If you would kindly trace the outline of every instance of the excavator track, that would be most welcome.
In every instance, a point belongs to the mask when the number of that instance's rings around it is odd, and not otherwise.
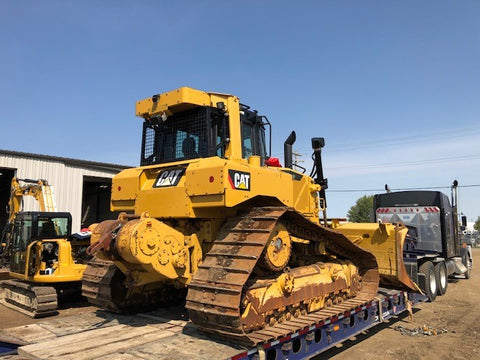
[[[50,286],[41,286],[17,280],[4,280],[0,286],[1,294],[1,303],[8,307],[25,314],[33,318],[45,317],[57,314],[57,293],[55,288]]]
[[[86,297],[89,303],[105,310],[118,313],[130,313],[143,312],[163,306],[168,306],[183,302],[185,298],[185,289],[173,289],[173,287],[163,284],[155,285],[149,288],[143,287],[137,287],[128,289],[124,286],[125,278],[123,274],[112,261],[98,259],[94,258],[89,263],[83,274],[82,281],[82,295]]]
[[[328,317],[342,314],[374,299],[378,288],[379,281],[378,266],[373,255],[355,245],[339,232],[313,223],[294,210],[286,207],[261,207],[252,209],[246,214],[230,219],[220,230],[218,238],[200,266],[189,285],[186,306],[188,308],[191,320],[202,329],[247,345],[254,345],[261,342],[285,336]],[[269,326],[265,324],[246,324],[241,315],[242,304],[245,293],[255,277],[257,266],[272,231],[280,220],[285,225],[292,236],[316,242],[323,242],[329,254],[348,259],[358,267],[361,278],[360,290],[355,297],[347,300],[340,304],[334,305],[309,313],[303,311],[286,321]],[[279,303],[278,308],[285,308],[285,304]]]

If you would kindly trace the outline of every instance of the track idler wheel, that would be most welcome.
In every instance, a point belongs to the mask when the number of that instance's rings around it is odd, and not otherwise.
[[[292,243],[289,232],[286,229],[282,224],[277,224],[270,237],[267,243],[261,259],[261,264],[265,269],[275,271],[281,271],[286,267],[290,259],[292,251]]]

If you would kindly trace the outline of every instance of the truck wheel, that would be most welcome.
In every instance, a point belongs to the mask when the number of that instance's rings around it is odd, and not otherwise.
[[[464,273],[465,279],[470,279],[471,275],[471,270],[470,268]]]
[[[437,295],[443,295],[446,293],[448,284],[448,280],[446,268],[445,264],[442,260],[434,266],[434,270],[437,286]]]
[[[425,276],[425,288],[422,290],[427,297],[430,302],[434,301],[437,295],[437,284],[434,267],[433,262],[428,261],[424,263],[419,267],[419,273],[423,273]]]
[[[467,248],[463,248],[461,249],[466,251],[462,254],[462,262],[465,266],[467,269],[468,270],[464,273],[465,279],[469,279],[471,276],[472,260],[471,253],[471,249]]]
[[[465,279],[470,279],[471,275],[471,270],[472,272],[471,268],[472,264],[471,266],[471,261],[469,260],[467,260],[467,271],[464,273]]]

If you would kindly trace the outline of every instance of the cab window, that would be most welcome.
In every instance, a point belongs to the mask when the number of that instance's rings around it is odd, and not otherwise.
[[[244,121],[242,123],[242,157],[246,159],[247,159],[254,154],[253,142],[253,126],[250,122]]]
[[[15,224],[15,231],[13,237],[13,247],[21,251],[25,251],[28,245],[31,238],[32,232],[32,219],[23,219],[21,220],[17,220]]]
[[[55,217],[51,218],[47,217],[38,217],[38,232],[37,236],[43,238],[51,238],[66,237],[68,234],[68,218],[60,217]]]
[[[264,126],[259,117],[256,116],[256,114],[248,116],[250,117],[244,116],[241,122],[242,150],[242,158],[247,159],[252,155],[261,156],[261,163],[263,164],[267,157],[266,149],[266,145],[265,132]]]

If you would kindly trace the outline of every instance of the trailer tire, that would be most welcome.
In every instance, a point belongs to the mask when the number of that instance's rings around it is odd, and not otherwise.
[[[434,266],[434,270],[436,279],[437,287],[437,295],[441,296],[445,294],[447,290],[448,284],[448,279],[446,267],[444,262],[442,261],[440,262],[439,262]]]
[[[419,273],[423,273],[425,276],[425,288],[422,290],[427,297],[429,302],[433,302],[437,295],[437,283],[436,279],[434,266],[432,262],[428,261],[422,264],[419,268]]]

